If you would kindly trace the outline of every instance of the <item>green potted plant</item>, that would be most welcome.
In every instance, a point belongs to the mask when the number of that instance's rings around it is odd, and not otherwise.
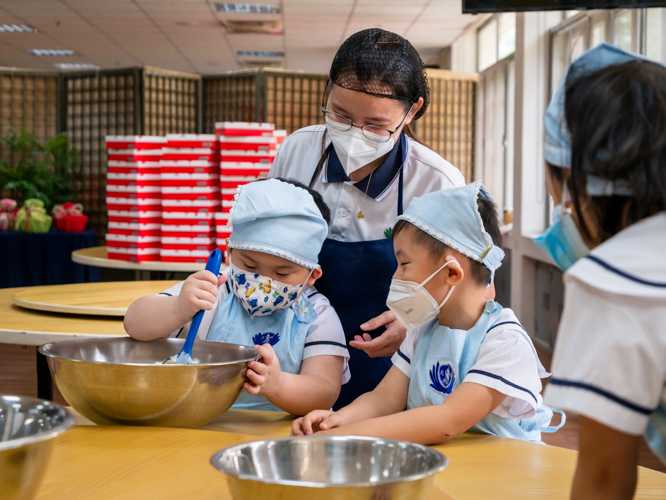
[[[0,158],[0,194],[4,193],[11,198],[16,199],[21,207],[27,199],[37,199],[42,200],[49,214],[54,205],[77,200],[77,185],[82,179],[82,169],[79,154],[74,147],[70,147],[67,133],[61,133],[43,144],[31,133],[23,129],[18,133],[11,128],[5,136],[0,136],[0,147],[9,149],[12,153],[3,157],[12,157],[11,163]]]

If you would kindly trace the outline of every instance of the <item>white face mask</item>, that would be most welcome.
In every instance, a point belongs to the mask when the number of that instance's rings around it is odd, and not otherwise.
[[[359,128],[353,126],[350,130],[342,131],[337,129],[334,123],[326,120],[327,131],[331,137],[334,148],[339,159],[347,176],[390,152],[396,144],[392,136],[387,142],[377,142],[367,138]],[[380,136],[376,136],[379,140],[384,139]],[[365,134],[372,134],[366,131]]]
[[[414,282],[393,279],[391,283],[389,293],[386,304],[391,311],[393,311],[399,321],[408,329],[412,330],[436,317],[438,315],[441,308],[447,301],[451,295],[455,287],[453,285],[442,302],[438,304],[428,291],[424,287],[428,282],[446,266],[452,263],[458,264],[456,260],[450,260],[436,271],[421,284]]]

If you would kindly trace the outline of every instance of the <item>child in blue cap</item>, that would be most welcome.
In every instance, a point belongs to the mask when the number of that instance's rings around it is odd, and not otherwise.
[[[283,410],[299,416],[317,408],[330,408],[337,399],[342,384],[349,380],[348,356],[344,334],[338,317],[328,300],[312,286],[322,274],[317,257],[328,232],[329,210],[319,194],[296,182],[270,179],[254,182],[239,188],[230,220],[233,229],[228,246],[230,254],[229,267],[218,277],[207,271],[199,271],[183,282],[157,296],[142,297],[131,305],[125,318],[125,328],[129,335],[139,340],[152,340],[168,336],[186,338],[192,316],[199,310],[206,310],[196,338],[253,346],[263,358],[249,363],[243,392],[232,408],[259,410]]]
[[[541,433],[558,430],[549,426],[553,411],[542,403],[540,379],[548,376],[540,362],[531,340],[512,311],[484,298],[484,294],[504,256],[495,203],[478,181],[467,186],[430,193],[413,200],[394,228],[393,238],[398,268],[394,275],[386,304],[408,329],[407,337],[392,360],[393,366],[377,388],[336,412],[318,410],[296,420],[291,428],[294,435],[311,434],[317,430],[338,434],[367,435],[430,444],[446,441],[467,430],[474,430],[505,437],[540,442]]]

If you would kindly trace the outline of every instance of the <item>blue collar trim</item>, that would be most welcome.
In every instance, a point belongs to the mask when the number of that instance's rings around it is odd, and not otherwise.
[[[399,140],[385,159],[373,173],[373,178],[370,186],[368,187],[368,176],[355,184],[355,187],[365,193],[367,189],[367,195],[375,199],[384,192],[397,176],[405,160],[407,149],[407,139],[405,134],[401,133]],[[350,181],[343,168],[333,146],[329,153],[326,174],[326,182],[345,182]]]

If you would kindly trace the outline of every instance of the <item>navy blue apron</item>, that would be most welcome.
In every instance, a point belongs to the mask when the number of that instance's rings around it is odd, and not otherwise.
[[[386,374],[392,365],[390,357],[371,358],[364,351],[349,346],[349,342],[357,335],[370,334],[373,339],[379,336],[387,329],[383,326],[371,332],[361,331],[360,325],[388,310],[386,302],[392,277],[397,268],[392,239],[386,238],[379,240],[352,242],[342,242],[327,238],[319,255],[319,262],[323,271],[322,277],[315,284],[316,289],[327,297],[339,316],[344,330],[350,355],[349,364],[352,379],[342,387],[340,395],[333,408],[337,410],[349,404],[359,396],[374,389]],[[407,147],[402,147],[402,163],[399,173],[399,188],[397,210],[398,216],[403,214],[403,170]],[[311,184],[316,180],[319,169],[315,169]],[[333,144],[327,147],[327,156]]]

